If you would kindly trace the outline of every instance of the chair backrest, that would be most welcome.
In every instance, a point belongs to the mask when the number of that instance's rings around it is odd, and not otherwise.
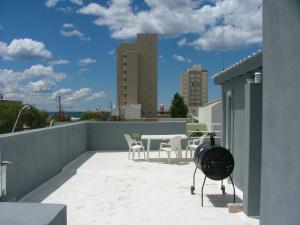
[[[205,134],[203,134],[199,139],[199,144],[202,144],[205,139],[205,138],[209,137]]]
[[[172,147],[170,148],[175,151],[176,150],[181,150],[181,137],[177,136],[178,137],[173,137],[173,138],[169,140],[168,144]]]
[[[129,147],[131,147],[132,146],[133,140],[129,134],[124,134],[124,136],[127,142]]]

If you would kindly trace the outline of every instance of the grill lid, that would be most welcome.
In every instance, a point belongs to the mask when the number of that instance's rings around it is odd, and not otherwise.
[[[194,161],[197,167],[202,170],[205,175],[209,178],[213,180],[222,180],[230,176],[233,171],[234,167],[234,159],[230,151],[225,148],[221,147],[217,145],[212,145],[212,143],[210,142],[204,142],[203,144],[199,145],[199,147],[195,150]]]

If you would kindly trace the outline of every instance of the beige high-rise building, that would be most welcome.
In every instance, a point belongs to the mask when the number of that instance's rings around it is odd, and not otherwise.
[[[119,106],[133,104],[141,104],[142,108],[142,117],[156,117],[157,113],[157,34],[138,34],[136,42],[132,43],[120,44],[117,49],[117,103]]]
[[[194,66],[183,73],[180,78],[181,88],[181,95],[183,96],[185,104],[188,106],[190,112],[192,112],[198,108],[199,107],[208,102],[208,71],[202,68],[201,65],[194,65]]]

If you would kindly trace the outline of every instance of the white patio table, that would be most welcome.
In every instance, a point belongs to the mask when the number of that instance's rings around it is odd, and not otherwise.
[[[142,135],[141,138],[143,140],[147,140],[147,160],[149,160],[149,155],[151,140],[169,140],[173,138],[174,137],[181,137],[181,139],[187,139],[187,136],[184,134],[169,134],[167,135]]]

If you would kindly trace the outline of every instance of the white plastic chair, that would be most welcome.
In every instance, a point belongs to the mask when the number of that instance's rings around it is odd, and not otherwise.
[[[168,163],[172,162],[171,161],[171,152],[174,151],[175,151],[177,158],[180,154],[181,156],[181,137],[175,137],[171,139],[170,139],[168,143],[161,143],[160,146],[159,150],[158,159],[160,159],[160,155],[161,151],[166,151],[168,156]]]
[[[138,155],[140,159],[140,151],[143,150],[144,156],[145,159],[145,149],[143,145],[142,141],[137,141],[131,138],[132,137],[128,134],[124,134],[124,135],[129,147],[128,159],[130,159],[130,153],[132,153],[132,157],[133,161],[135,157],[135,152],[138,151]]]
[[[202,144],[206,137],[207,138],[208,136],[204,134],[202,136],[196,139],[188,140],[186,150],[186,157],[185,155],[186,159],[189,151],[190,151],[190,157],[192,158],[193,153],[200,144]]]

